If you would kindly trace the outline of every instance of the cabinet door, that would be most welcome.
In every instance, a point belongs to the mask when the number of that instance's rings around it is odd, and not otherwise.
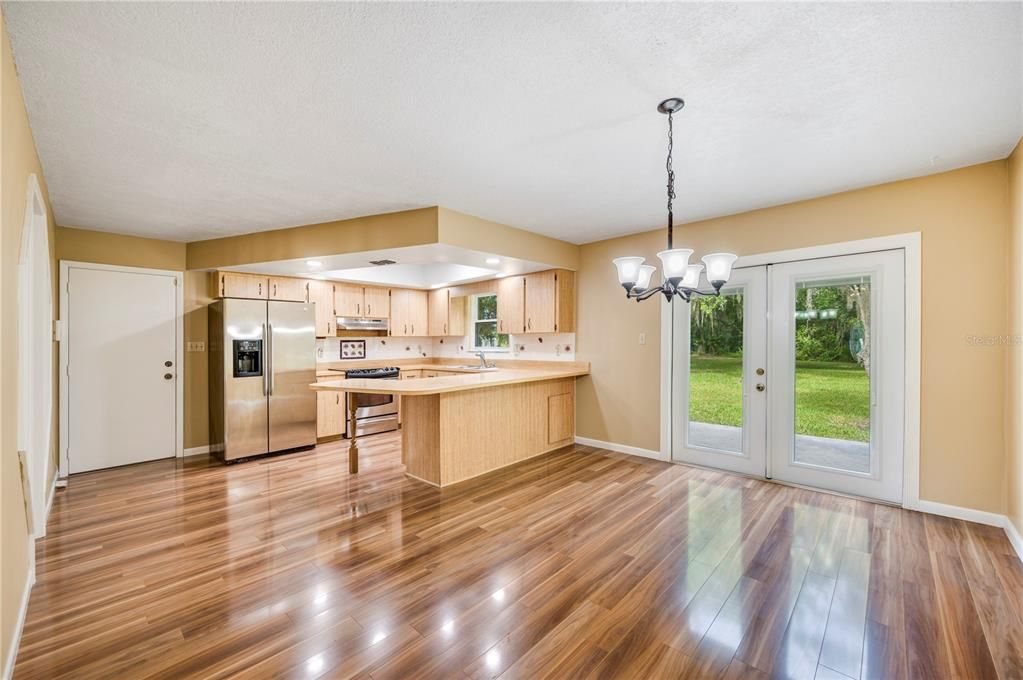
[[[498,280],[497,304],[498,328],[499,333],[523,333],[525,329],[525,300],[524,277],[520,276],[512,276]]]
[[[338,436],[344,433],[345,412],[345,393],[333,391],[321,391],[317,393],[317,438]]]
[[[418,290],[407,290],[408,299],[409,336],[424,336],[428,334],[429,303],[427,291]]]
[[[336,316],[334,312],[334,284],[327,281],[309,281],[309,287],[310,302],[314,302],[316,323],[316,337],[330,337],[336,334]]]
[[[430,291],[429,296],[429,304],[428,335],[433,336],[448,336],[449,314],[448,308],[449,302],[449,289],[443,288]]]
[[[285,301],[308,302],[308,281],[304,279],[285,277],[270,277],[269,282],[269,299]]]
[[[364,286],[346,283],[337,283],[335,286],[335,307],[339,316],[350,317],[362,317],[364,308]]]
[[[219,272],[219,297],[234,298],[259,299],[268,299],[268,278],[263,276],[230,272]]]
[[[398,337],[402,337],[409,336],[409,321],[408,314],[409,310],[408,295],[409,291],[405,289],[392,289],[390,296],[390,315],[389,332],[391,336]]]
[[[449,323],[446,335],[453,336],[465,336],[467,333],[467,326],[466,322],[468,310],[468,296],[449,297]]]
[[[365,287],[364,292],[365,316],[373,318],[388,318],[390,314],[390,290],[386,288],[370,287]]]
[[[526,333],[552,332],[556,331],[556,295],[557,285],[555,271],[545,271],[526,275],[525,280],[525,299]]]

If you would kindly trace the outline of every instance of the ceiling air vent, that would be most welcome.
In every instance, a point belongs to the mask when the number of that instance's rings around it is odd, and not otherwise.
[[[396,264],[396,261],[388,259],[383,259],[379,260],[370,261],[370,264],[378,266],[389,265]]]

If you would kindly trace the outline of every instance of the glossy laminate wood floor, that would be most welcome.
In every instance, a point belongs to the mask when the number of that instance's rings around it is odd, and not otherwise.
[[[396,433],[365,439],[361,474],[349,477],[342,444],[226,467],[205,460],[163,461],[76,476],[55,503],[47,535],[38,548],[38,571],[15,673],[15,678],[478,678],[1023,678],[1023,569],[1000,530],[720,473],[574,447],[441,491],[403,476]]]

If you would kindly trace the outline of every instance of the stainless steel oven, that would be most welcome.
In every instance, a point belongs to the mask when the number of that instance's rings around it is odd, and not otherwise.
[[[356,433],[359,437],[398,429],[398,398],[392,394],[377,394],[346,392],[347,406],[345,414],[345,438],[351,438],[351,424],[349,415],[353,402],[356,407]],[[400,369],[393,367],[380,368],[354,369],[344,371],[346,378],[398,380]]]

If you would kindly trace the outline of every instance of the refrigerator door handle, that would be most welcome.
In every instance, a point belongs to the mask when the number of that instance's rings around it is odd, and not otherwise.
[[[267,338],[269,345],[267,352],[267,363],[268,395],[273,396],[274,385],[273,348],[273,328],[272,323],[267,323]]]
[[[269,394],[269,387],[268,354],[269,344],[268,346],[267,323],[262,323],[262,336],[264,340],[264,346],[262,371],[263,375],[263,393],[265,397]]]

